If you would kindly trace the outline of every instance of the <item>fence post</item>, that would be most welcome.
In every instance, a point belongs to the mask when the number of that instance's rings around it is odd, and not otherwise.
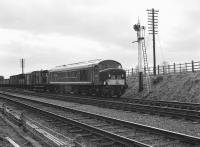
[[[185,63],[186,73],[187,71],[187,63]]]
[[[194,61],[192,59],[192,72],[194,72]]]
[[[159,64],[157,68],[158,72],[158,76],[159,74]]]
[[[176,73],[176,66],[174,62],[174,73]]]
[[[181,63],[180,65],[180,74],[181,72]]]
[[[131,69],[132,71],[132,77],[133,75],[133,68]]]
[[[168,73],[170,73],[170,65],[168,65]]]
[[[163,64],[163,76],[165,73],[165,66]]]

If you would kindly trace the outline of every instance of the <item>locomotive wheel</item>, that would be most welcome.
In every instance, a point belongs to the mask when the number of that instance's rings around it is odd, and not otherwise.
[[[119,90],[117,94],[117,98],[120,98],[122,94],[121,95],[121,90]]]
[[[102,90],[102,95],[100,96],[105,97],[106,97],[107,93],[106,88],[104,86]]]
[[[114,90],[112,88],[110,95],[110,97],[113,97],[114,95]]]
[[[101,97],[102,95],[102,89],[98,88],[96,88],[95,92],[94,92],[96,96]]]

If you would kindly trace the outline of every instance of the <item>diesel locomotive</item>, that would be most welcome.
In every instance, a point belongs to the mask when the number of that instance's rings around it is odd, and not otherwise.
[[[2,84],[6,82],[1,79],[0,84],[2,86],[9,86],[29,89],[39,91],[37,90],[44,91],[63,93],[72,93],[77,94],[96,95],[106,97],[120,97],[125,91],[127,87],[126,78],[126,73],[122,66],[119,62],[112,60],[103,60],[99,59],[97,60],[93,60],[65,65],[59,66],[49,70],[35,71],[30,73],[11,76],[8,83],[8,79],[5,79],[7,84]]]

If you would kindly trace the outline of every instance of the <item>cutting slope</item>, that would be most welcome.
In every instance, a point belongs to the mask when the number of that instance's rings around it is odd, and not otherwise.
[[[152,84],[152,93],[148,95],[147,94],[145,89],[144,92],[138,93],[138,78],[134,77],[128,77],[128,84],[129,88],[123,96],[124,97],[140,98],[157,100],[161,100],[174,101],[200,103],[200,72],[197,72],[193,73],[184,73],[173,75],[168,75],[158,76],[155,78],[151,78]],[[144,78],[144,82],[145,84],[145,80]]]

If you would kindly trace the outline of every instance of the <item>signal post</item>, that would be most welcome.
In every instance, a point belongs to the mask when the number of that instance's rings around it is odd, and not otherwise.
[[[142,31],[144,28],[144,26],[141,26],[139,21],[137,22],[139,23],[134,25],[134,29],[137,33],[137,41],[135,41],[132,43],[138,42],[138,65],[139,81],[139,92],[143,91],[143,76],[142,61],[142,40],[144,40],[144,37],[142,35]]]

